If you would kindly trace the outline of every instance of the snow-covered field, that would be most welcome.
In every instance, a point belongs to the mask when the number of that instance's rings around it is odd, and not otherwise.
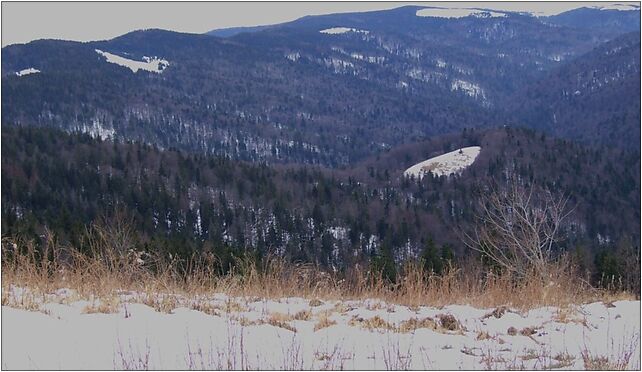
[[[18,76],[23,76],[31,74],[40,73],[41,71],[37,69],[33,68],[26,68],[28,69],[24,69],[15,73]]]
[[[640,10],[640,6],[636,4],[629,4],[613,3],[607,4],[594,6],[589,7],[591,8],[603,10],[616,10],[623,11]]]
[[[474,8],[425,8],[417,11],[415,15],[422,17],[454,18],[462,18],[470,16],[483,17],[489,17],[493,18],[498,17],[506,17],[506,13],[490,11]]]
[[[349,32],[368,34],[370,32],[369,31],[352,28],[342,27],[336,27],[332,28],[326,29],[318,31],[321,33],[328,34],[336,35],[334,34],[343,34]]]
[[[639,368],[640,301],[619,301],[611,304],[597,303],[561,309],[548,307],[522,312],[509,308],[485,309],[456,305],[440,308],[393,305],[376,300],[352,301],[325,301],[288,298],[273,300],[258,298],[230,298],[221,294],[166,308],[164,313],[141,303],[128,302],[134,294],[121,294],[113,305],[77,300],[72,292],[62,290],[46,299],[37,312],[2,306],[2,369],[344,369],[430,369],[547,368],[582,369],[595,361],[628,361],[627,368]],[[172,302],[158,297],[157,303]]]
[[[163,59],[146,57],[143,57],[144,61],[137,61],[129,59],[107,52],[96,49],[95,51],[99,54],[105,57],[107,62],[116,64],[131,69],[135,73],[139,70],[144,70],[157,73],[162,73],[165,68],[169,66],[169,62]]]
[[[426,173],[431,172],[437,176],[449,175],[453,173],[458,173],[473,163],[481,151],[481,147],[477,146],[470,147],[466,147],[435,157],[431,158],[416,164],[409,168],[404,173],[404,175],[409,176],[413,175],[418,178],[422,178]]]

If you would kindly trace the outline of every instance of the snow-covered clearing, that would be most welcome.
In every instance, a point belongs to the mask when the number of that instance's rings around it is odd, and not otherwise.
[[[415,16],[426,17],[449,18],[462,18],[470,16],[485,18],[506,17],[505,13],[496,12],[488,10],[479,9],[475,8],[425,8],[417,11]]]
[[[343,34],[349,32],[368,34],[370,32],[369,31],[352,28],[344,27],[335,27],[333,28],[326,29],[318,31],[321,33],[334,35],[339,34]]]
[[[33,68],[26,68],[28,69],[24,69],[15,73],[18,76],[24,76],[26,75],[40,73],[41,71],[37,69]]]
[[[96,49],[95,51],[99,54],[105,57],[107,62],[116,64],[131,69],[135,73],[139,70],[143,70],[158,73],[162,73],[165,68],[169,66],[169,62],[163,59],[146,57],[142,57],[144,61],[137,61],[129,59],[107,52]]]
[[[640,10],[640,6],[636,4],[611,3],[611,4],[593,6],[589,7],[592,8],[602,10],[612,10],[627,11]]]
[[[639,368],[640,301],[620,301],[609,304],[599,303],[563,308],[547,307],[521,312],[509,308],[479,309],[469,306],[453,305],[440,308],[393,305],[376,300],[352,301],[325,301],[290,298],[271,300],[260,298],[233,298],[220,294],[198,299],[185,307],[169,308],[163,313],[141,303],[130,302],[132,294],[121,294],[114,305],[77,300],[71,291],[60,290],[41,304],[38,312],[2,306],[2,369],[336,369],[412,369],[561,368],[582,369],[595,358],[605,357],[611,362],[628,361],[627,368]],[[158,302],[166,302],[159,295]]]
[[[453,173],[458,173],[473,163],[481,151],[481,147],[476,146],[462,148],[436,157],[434,157],[416,164],[409,168],[404,173],[405,176],[414,176],[417,178],[422,178],[426,173],[431,172],[437,176],[447,176]]]

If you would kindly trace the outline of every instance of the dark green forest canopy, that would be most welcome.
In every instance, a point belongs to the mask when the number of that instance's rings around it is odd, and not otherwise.
[[[38,239],[46,226],[63,242],[79,245],[86,227],[101,217],[109,217],[121,210],[133,222],[138,250],[163,250],[184,255],[206,250],[225,256],[245,251],[280,254],[292,259],[338,268],[369,260],[385,252],[397,264],[415,255],[433,257],[447,245],[444,255],[462,258],[471,253],[464,249],[458,232],[474,224],[475,200],[493,184],[501,184],[516,176],[526,184],[536,184],[570,197],[571,217],[565,227],[565,239],[559,247],[585,252],[587,262],[592,266],[592,255],[619,244],[640,245],[640,159],[638,153],[621,150],[592,149],[523,129],[468,130],[382,153],[351,168],[336,170],[305,166],[275,166],[247,163],[226,158],[184,153],[176,150],[161,150],[138,143],[115,143],[51,129],[4,127],[2,134],[2,231],[5,236],[17,235]],[[469,145],[480,145],[483,150],[474,164],[460,175],[448,177],[425,177],[421,182],[403,177],[402,172],[409,166],[428,157]]]

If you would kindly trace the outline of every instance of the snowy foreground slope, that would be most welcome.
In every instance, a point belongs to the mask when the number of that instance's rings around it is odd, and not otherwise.
[[[431,172],[437,176],[447,176],[454,173],[458,173],[473,163],[481,151],[481,147],[477,146],[463,148],[438,156],[426,160],[416,164],[409,168],[404,173],[405,176],[414,176],[417,178],[422,178],[426,173]]]
[[[456,305],[440,308],[391,305],[376,300],[356,301],[311,301],[299,298],[286,298],[278,301],[255,298],[230,298],[220,294],[165,313],[139,303],[125,303],[133,294],[119,296],[122,303],[113,306],[114,313],[99,313],[100,302],[74,301],[67,291],[44,302],[38,312],[2,306],[2,369],[9,369],[342,369],[433,369],[542,368],[584,369],[587,363],[607,360],[613,362],[628,360],[627,368],[639,369],[640,301],[620,301],[610,304],[596,303],[563,309],[548,307],[522,313],[509,309],[481,309]]]

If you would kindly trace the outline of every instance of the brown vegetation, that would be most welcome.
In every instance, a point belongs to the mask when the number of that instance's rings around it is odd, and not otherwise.
[[[198,309],[197,299],[216,293],[224,293],[230,296],[242,296],[266,298],[301,297],[311,299],[311,306],[320,305],[326,300],[377,298],[392,304],[406,305],[412,308],[423,305],[440,306],[450,304],[468,304],[479,307],[496,307],[507,306],[525,308],[547,305],[561,306],[596,301],[611,301],[618,298],[631,298],[629,294],[595,289],[583,282],[578,282],[571,266],[550,263],[547,272],[555,278],[553,286],[542,285],[541,280],[525,280],[515,281],[513,277],[487,272],[472,260],[458,268],[451,267],[440,275],[428,274],[417,264],[407,264],[400,270],[397,282],[392,285],[380,275],[355,267],[342,274],[330,274],[312,265],[288,263],[280,258],[266,258],[259,264],[249,258],[241,259],[235,269],[225,275],[216,275],[216,259],[210,255],[195,256],[188,260],[182,260],[169,256],[146,257],[144,262],[126,243],[127,227],[121,227],[121,231],[107,231],[94,226],[88,252],[81,252],[71,247],[60,246],[51,235],[41,253],[30,241],[2,239],[2,303],[8,305],[22,307],[39,301],[29,301],[25,292],[18,298],[12,298],[11,286],[27,288],[29,296],[48,296],[63,288],[72,289],[79,299],[111,301],[117,294],[130,293],[128,301],[147,303],[160,311],[169,312],[178,305]],[[229,303],[223,311],[235,311],[241,304]],[[192,300],[183,305],[184,299]]]

